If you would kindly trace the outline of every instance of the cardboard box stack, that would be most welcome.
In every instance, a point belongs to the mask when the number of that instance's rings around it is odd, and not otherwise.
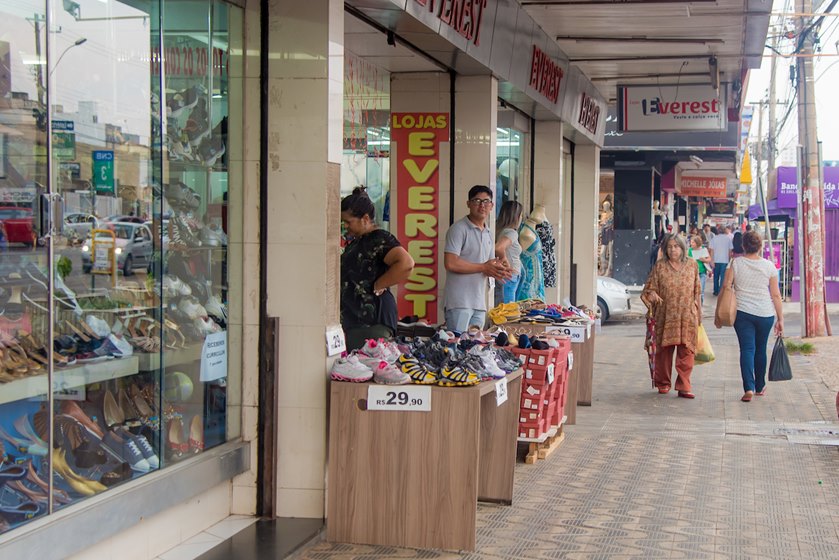
[[[554,426],[559,426],[562,420],[567,393],[568,365],[568,354],[571,348],[570,339],[563,337],[555,337],[560,347],[544,350],[512,348],[513,352],[522,359],[525,372],[522,385],[522,392],[520,404],[520,415],[519,438],[538,439]]]

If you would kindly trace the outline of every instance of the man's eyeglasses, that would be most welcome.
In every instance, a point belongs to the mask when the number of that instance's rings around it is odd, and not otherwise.
[[[471,203],[477,206],[490,206],[493,204],[493,200],[491,199],[478,198],[474,198],[470,200]]]

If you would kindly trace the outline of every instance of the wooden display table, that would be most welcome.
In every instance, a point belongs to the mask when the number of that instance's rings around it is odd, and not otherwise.
[[[431,387],[431,410],[427,412],[366,410],[369,384],[331,381],[329,431],[327,537],[328,541],[392,546],[457,550],[475,550],[477,500],[512,504],[522,369],[508,375],[508,399],[497,407],[495,381],[487,381],[472,387]],[[398,392],[400,386],[388,387]]]
[[[595,334],[594,328],[591,328],[588,338],[584,342],[572,343],[572,347],[574,354],[574,368],[577,372],[578,383],[577,386],[577,405],[582,406],[591,406],[592,398]]]

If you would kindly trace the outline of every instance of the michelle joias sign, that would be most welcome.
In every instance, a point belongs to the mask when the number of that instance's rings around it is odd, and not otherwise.
[[[619,130],[623,132],[642,131],[723,131],[727,129],[727,110],[724,98],[708,85],[682,85],[678,86],[618,86],[618,120]]]
[[[683,196],[700,197],[722,198],[726,197],[727,179],[724,177],[689,176],[681,175],[678,186],[677,192]]]

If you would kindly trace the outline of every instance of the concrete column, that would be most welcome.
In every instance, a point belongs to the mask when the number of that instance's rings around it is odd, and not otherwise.
[[[565,141],[563,138],[562,171],[562,235],[557,238],[562,261],[559,265],[559,297],[561,302],[570,297],[571,293],[572,253],[571,238],[573,209],[571,204],[572,184],[572,178],[574,166],[573,158],[571,153],[566,153],[565,146]]]
[[[557,265],[556,281],[554,286],[545,286],[546,303],[560,303],[560,284],[564,259],[562,248],[563,228],[566,224],[563,220],[563,144],[562,123],[558,121],[536,121],[533,137],[535,157],[533,173],[534,173],[535,197],[532,203],[544,205],[547,219],[552,225],[556,242],[554,253]]]
[[[269,45],[268,96],[268,171],[267,246],[267,314],[280,319],[278,359],[277,486],[277,516],[317,518],[324,517],[327,419],[327,372],[330,362],[326,355],[324,329],[339,324],[340,169],[343,116],[343,3],[339,0],[314,0],[302,3],[270,0]]]
[[[496,172],[496,135],[498,95],[497,80],[490,76],[457,76],[455,83],[455,125],[454,138],[455,142],[454,213],[454,220],[460,219],[468,212],[467,195],[470,188],[477,184],[486,185],[495,192]]]
[[[596,304],[596,289],[597,267],[596,259],[599,191],[599,172],[600,148],[594,145],[577,144],[575,150],[574,205],[573,209],[575,225],[574,236],[574,261],[576,265],[576,299],[575,304],[588,306],[593,309]]]

